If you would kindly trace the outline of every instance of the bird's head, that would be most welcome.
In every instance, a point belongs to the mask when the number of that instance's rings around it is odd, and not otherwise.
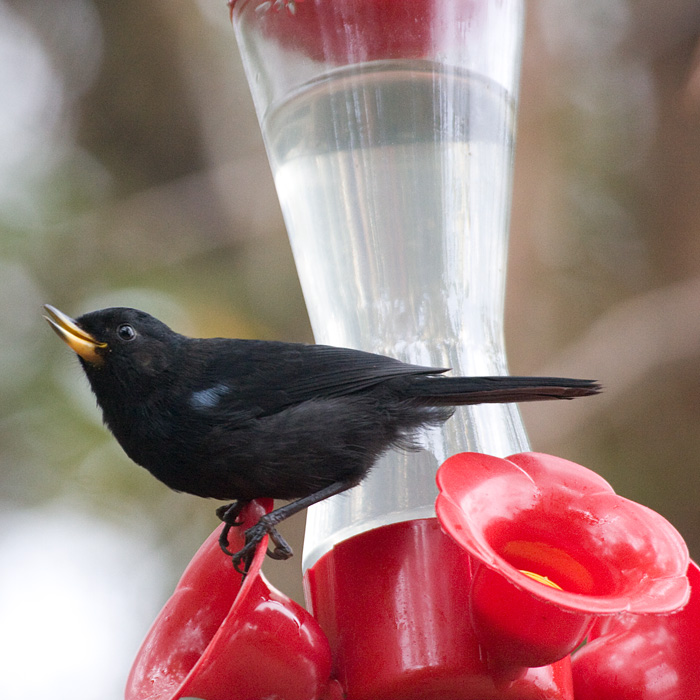
[[[179,336],[163,323],[146,313],[135,309],[118,307],[104,309],[84,314],[75,320],[50,305],[45,305],[46,319],[57,334],[77,354],[94,389],[101,379],[111,377],[111,382],[134,387],[134,382],[145,381],[160,374],[172,364]]]

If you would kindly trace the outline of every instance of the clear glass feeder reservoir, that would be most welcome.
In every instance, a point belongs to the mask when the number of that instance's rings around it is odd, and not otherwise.
[[[332,3],[325,0],[273,3],[239,0],[231,7],[234,25],[264,137],[316,341],[386,354],[410,363],[451,368],[455,375],[507,374],[503,337],[503,304],[523,9],[522,0],[359,0]],[[340,541],[384,524],[434,516],[436,467],[450,455],[470,449],[501,455],[527,450],[526,437],[515,405],[462,407],[441,429],[424,434],[419,453],[387,453],[360,486],[309,509],[303,563],[306,570]]]

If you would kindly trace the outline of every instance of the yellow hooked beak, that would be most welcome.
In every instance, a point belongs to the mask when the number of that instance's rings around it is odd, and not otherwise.
[[[44,307],[47,313],[44,317],[60,338],[75,352],[88,363],[100,366],[104,361],[104,355],[100,351],[107,347],[107,343],[97,341],[94,337],[79,327],[73,319],[47,303]]]

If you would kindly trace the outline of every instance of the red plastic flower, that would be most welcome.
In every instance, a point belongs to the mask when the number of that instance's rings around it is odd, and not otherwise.
[[[573,685],[569,657],[551,665],[527,669],[505,676],[488,666],[466,614],[470,591],[469,556],[446,535],[435,518],[389,524],[357,535],[338,544],[306,572],[306,587],[313,612],[330,639],[335,672],[350,700],[423,700],[440,698],[466,700],[573,700]]]
[[[298,0],[273,0],[267,3],[256,0],[230,0],[232,18],[250,9],[245,8],[250,2],[254,2],[262,32],[267,36],[274,39],[285,49],[297,51],[317,61],[344,63],[351,57],[354,62],[384,59],[425,57],[434,39],[431,28],[452,27],[457,23],[469,24],[478,10],[486,4],[483,0],[462,0],[458,3],[437,3],[432,0]],[[451,11],[443,17],[436,18],[435,14],[448,6]]]
[[[221,552],[218,542],[220,527],[203,544],[184,573],[173,594],[153,624],[137,656],[127,683],[125,700],[176,700],[187,697],[205,698],[209,700],[237,700],[272,697],[282,700],[311,700],[322,696],[327,686],[331,664],[329,643],[316,622],[305,610],[268,584],[260,572],[267,545],[266,537],[259,547],[244,582],[234,569],[229,558]],[[243,547],[243,531],[257,522],[260,516],[272,509],[272,498],[252,502],[242,513],[242,526],[231,531],[230,546],[234,551]]]
[[[470,601],[471,622],[486,651],[498,662],[508,665],[537,666],[565,657],[581,642],[596,616],[622,612],[649,613],[671,612],[683,606],[689,598],[689,584],[685,575],[690,557],[682,537],[662,516],[643,506],[618,496],[603,478],[579,465],[557,457],[533,453],[518,454],[505,459],[466,452],[448,459],[439,470],[437,513],[443,529],[480,564],[474,573]]]
[[[688,575],[692,590],[690,601],[681,611],[668,615],[639,615],[625,614],[601,619],[590,632],[588,644],[573,655],[573,671],[576,700],[687,700],[700,697],[700,570],[696,564],[691,562]]]

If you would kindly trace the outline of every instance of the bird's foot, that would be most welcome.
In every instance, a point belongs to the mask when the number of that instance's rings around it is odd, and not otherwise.
[[[274,523],[269,521],[266,516],[262,516],[256,525],[252,526],[245,533],[245,546],[236,553],[230,554],[235,570],[245,576],[249,569],[258,546],[267,534],[274,545],[274,549],[266,551],[269,557],[278,560],[286,560],[294,554],[290,546],[275,528]]]
[[[293,552],[290,546],[275,527],[276,521],[266,515],[261,517],[257,524],[245,531],[245,546],[237,552],[232,552],[229,548],[229,543],[228,539],[231,527],[242,525],[237,520],[248,502],[239,500],[232,503],[221,506],[216,510],[216,515],[225,525],[219,537],[219,546],[226,555],[230,557],[237,572],[245,575],[249,568],[256,550],[263,538],[268,535],[275,548],[266,553],[272,558],[278,560],[286,560],[292,556]]]

